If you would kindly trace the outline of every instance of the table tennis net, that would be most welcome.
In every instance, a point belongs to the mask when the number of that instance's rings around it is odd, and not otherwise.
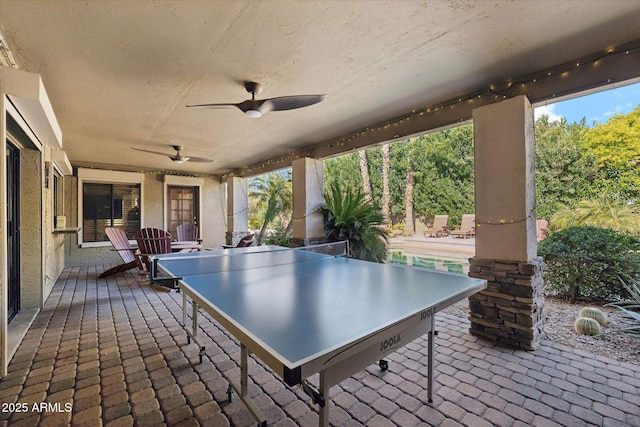
[[[349,256],[349,249],[348,240],[343,240],[345,241],[334,242],[304,246],[295,249],[303,250],[318,253],[335,256]]]
[[[234,251],[233,249],[222,252],[204,252],[194,253],[190,256],[173,256],[159,257],[155,268],[156,278],[189,276],[258,269],[290,264],[320,260],[324,258],[343,257],[348,255],[348,242],[339,242],[305,246],[294,248],[272,248],[266,247],[262,252],[259,248],[254,248],[249,252]]]

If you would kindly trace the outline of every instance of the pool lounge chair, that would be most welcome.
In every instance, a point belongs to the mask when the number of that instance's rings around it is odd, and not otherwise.
[[[467,237],[471,238],[475,236],[475,214],[464,214],[462,218],[461,226],[451,232],[450,235],[454,237],[467,239]]]
[[[434,219],[433,226],[425,228],[424,233],[424,237],[441,237],[445,236],[449,234],[448,224],[448,215],[436,215]]]
[[[538,242],[543,240],[547,237],[548,229],[549,225],[547,220],[542,219],[538,219],[537,221],[536,219],[536,232],[537,240]]]

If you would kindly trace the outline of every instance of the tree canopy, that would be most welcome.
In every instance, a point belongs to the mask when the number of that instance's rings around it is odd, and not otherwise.
[[[594,225],[608,227],[629,233],[640,234],[640,222],[636,207],[640,201],[640,105],[628,115],[616,115],[606,123],[588,126],[584,117],[580,122],[552,121],[546,116],[537,119],[535,125],[536,149],[536,195],[537,217],[551,220],[551,226],[557,229],[573,225]],[[387,209],[394,224],[412,223],[414,217],[426,224],[437,214],[449,214],[450,226],[459,225],[463,213],[474,213],[473,125],[465,125],[416,137],[389,145],[388,157],[383,155],[382,147],[367,148],[363,154],[353,153],[324,160],[325,189],[338,185],[343,191],[364,192],[363,177],[368,177],[374,207],[384,212],[383,192],[383,176],[388,175],[389,197]],[[265,205],[261,209],[261,217],[272,211],[266,208],[268,197],[261,197]],[[285,202],[279,210],[290,215],[290,208]],[[263,192],[255,186],[254,194]],[[263,220],[253,222],[264,225]]]

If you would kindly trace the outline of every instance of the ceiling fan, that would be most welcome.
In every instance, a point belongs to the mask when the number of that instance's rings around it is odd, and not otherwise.
[[[262,89],[259,83],[253,82],[245,81],[244,86],[247,92],[251,94],[251,99],[238,103],[219,103],[192,105],[186,105],[186,107],[195,108],[220,108],[235,107],[239,109],[249,117],[258,118],[270,111],[280,111],[296,109],[312,105],[320,102],[325,99],[326,95],[307,95],[287,96],[257,100],[255,99],[255,95],[260,93]]]
[[[211,159],[200,157],[184,156],[180,153],[183,148],[182,146],[174,145],[171,147],[176,151],[175,155],[168,154],[161,152],[154,151],[142,149],[131,147],[133,149],[138,151],[167,156],[175,163],[183,163],[187,161],[196,162],[214,162],[216,161]]]

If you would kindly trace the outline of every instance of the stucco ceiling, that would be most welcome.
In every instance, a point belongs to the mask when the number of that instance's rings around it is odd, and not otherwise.
[[[327,1],[0,1],[0,30],[20,69],[41,74],[63,133],[63,147],[74,165],[125,165],[132,168],[222,174],[310,147],[318,146],[385,120],[505,81],[640,38],[640,1]],[[248,118],[237,109],[197,110],[184,107],[188,104],[243,101],[249,98],[242,85],[243,80],[255,80],[264,86],[259,98],[306,94],[327,94],[324,102],[298,110],[269,113],[258,119]],[[184,154],[216,159],[216,163],[174,163],[166,157],[134,151],[131,147],[172,153],[171,145],[184,145]]]

